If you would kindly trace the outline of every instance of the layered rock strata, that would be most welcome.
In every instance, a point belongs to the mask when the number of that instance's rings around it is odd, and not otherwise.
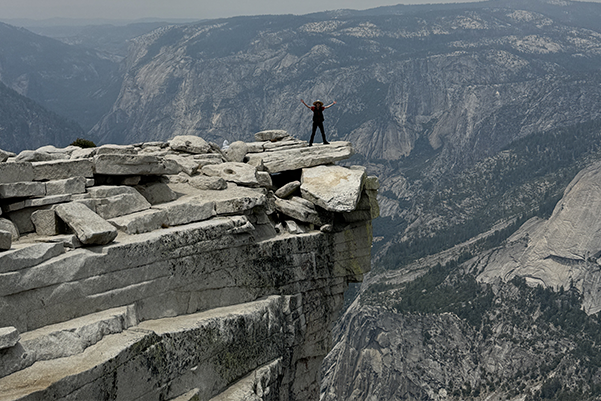
[[[195,399],[318,400],[320,362],[331,348],[331,329],[348,283],[359,281],[370,268],[371,248],[371,220],[377,216],[377,178],[366,176],[362,168],[349,169],[331,164],[353,154],[349,143],[310,147],[279,130],[257,133],[257,143],[239,143],[223,150],[197,137],[175,137],[172,141],[82,149],[52,149],[53,160],[48,161],[44,149],[12,156],[0,164],[0,230],[4,250],[0,252],[0,400],[64,399],[69,400],[191,400]],[[314,185],[338,180],[329,192]],[[281,162],[288,159],[288,170]]]

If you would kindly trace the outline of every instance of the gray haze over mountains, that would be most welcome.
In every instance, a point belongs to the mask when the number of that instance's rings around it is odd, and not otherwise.
[[[367,2],[360,0],[331,0],[325,1],[315,0],[293,1],[289,0],[276,2],[269,0],[246,1],[242,0],[223,0],[218,2],[207,0],[172,0],[168,2],[161,0],[108,0],[101,2],[90,0],[30,0],[26,2],[15,0],[4,0],[2,4],[2,13],[0,19],[26,18],[31,19],[65,18],[82,19],[98,18],[118,20],[128,19],[133,20],[144,18],[162,18],[209,19],[247,15],[286,14],[305,14],[340,9],[354,9],[363,10],[367,8],[404,4],[451,3],[468,2],[465,0],[374,0]]]
[[[382,217],[374,223],[374,269],[336,330],[336,345],[324,368],[323,394],[326,400],[419,399],[594,399],[601,395],[599,340],[598,253],[595,220],[581,210],[596,209],[597,163],[601,158],[601,3],[554,0],[496,0],[476,3],[395,6],[359,11],[342,10],[301,15],[274,15],[203,20],[191,23],[151,21],[120,25],[30,27],[38,33],[0,23],[0,79],[7,88],[0,90],[0,98],[19,105],[19,119],[0,113],[0,128],[20,126],[24,134],[1,137],[0,147],[16,151],[51,143],[62,147],[81,134],[101,144],[167,140],[175,135],[198,135],[216,143],[249,139],[262,129],[285,129],[299,139],[308,139],[311,120],[300,99],[339,102],[325,113],[328,139],[352,141],[357,151],[355,158],[380,178],[379,199]],[[564,238],[575,221],[581,229],[577,238],[589,238],[585,248]],[[526,280],[558,291],[525,285]],[[36,138],[30,146],[21,138]]]

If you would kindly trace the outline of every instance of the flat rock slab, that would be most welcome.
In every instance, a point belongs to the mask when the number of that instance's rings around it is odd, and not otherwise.
[[[241,214],[256,207],[265,205],[267,202],[266,190],[262,188],[250,188],[239,186],[230,182],[227,189],[215,191],[210,190],[204,191],[200,191],[196,198],[205,201],[211,201],[215,202],[215,210],[218,215],[224,215]]]
[[[188,180],[188,184],[193,187],[200,190],[222,190],[227,189],[227,182],[223,178],[219,177],[211,177],[203,175],[192,177]]]
[[[317,212],[310,208],[305,205],[295,201],[286,200],[277,198],[275,201],[276,209],[280,212],[292,218],[300,221],[314,224],[321,225],[321,222]]]
[[[207,176],[212,177],[219,177],[229,182],[232,182],[241,185],[255,187],[260,186],[256,176],[257,168],[246,163],[232,162],[228,162],[216,165],[207,165],[202,168],[202,173]]]
[[[366,177],[365,171],[361,169],[351,169],[339,166],[318,166],[315,167],[303,169],[301,180],[301,191],[302,197],[329,211],[336,212],[349,212],[354,211],[360,198]]]
[[[177,226],[206,220],[216,215],[215,208],[215,202],[211,201],[194,198],[189,198],[153,206],[153,209],[157,209],[166,213],[167,224],[171,226]]]
[[[286,139],[274,142],[266,141],[268,142],[255,142],[247,143],[247,153],[257,153],[273,151],[281,150],[308,147],[308,142],[292,138],[286,138]]]
[[[93,162],[89,159],[77,159],[75,160],[60,160],[32,163],[33,173],[35,181],[58,180],[82,176],[88,178],[92,178],[94,173],[93,168]]]
[[[201,168],[206,165],[217,164],[219,164],[224,162],[222,156],[219,154],[214,154],[210,153],[212,154],[197,154],[193,156],[194,160],[196,160],[199,164],[199,168]]]
[[[5,199],[23,197],[36,197],[45,196],[46,192],[46,187],[44,183],[34,182],[19,182],[15,183],[10,183],[0,184],[0,199]]]
[[[328,145],[307,147],[269,152],[248,154],[249,164],[257,167],[263,165],[266,170],[271,173],[294,170],[332,163],[342,160],[347,159],[355,153],[350,142],[333,142]]]
[[[287,131],[283,130],[267,130],[256,133],[254,136],[256,141],[275,141],[283,139],[290,136]]]
[[[116,228],[84,205],[76,202],[58,205],[55,210],[58,216],[68,225],[72,228],[81,242],[87,245],[93,244],[104,245],[113,241],[116,237],[118,233]]]
[[[106,144],[108,145],[103,145],[97,148],[95,155],[116,154],[137,154],[135,147],[131,145],[124,145]]]
[[[179,167],[180,171],[182,171],[191,176],[195,174],[199,167],[200,163],[189,155],[187,157],[176,155],[165,155],[165,159],[175,162]]]
[[[32,164],[27,162],[22,162],[20,163],[0,163],[0,183],[6,183],[27,182],[32,181],[34,176]]]
[[[56,180],[50,181],[46,183],[46,196],[68,194],[81,194],[86,192],[87,177],[82,176],[78,176],[72,178]]]
[[[175,161],[165,159],[151,155],[110,154],[94,156],[96,174],[111,175],[169,175],[178,174],[181,170]]]
[[[95,200],[95,205],[96,213],[101,217],[105,219],[110,219],[127,215],[133,213],[149,209],[151,205],[144,197],[133,188],[129,187],[132,191],[132,192]]]
[[[148,232],[160,229],[168,224],[168,213],[163,210],[151,209],[120,217],[109,220],[109,222],[121,231],[131,235]]]
[[[134,188],[152,205],[154,205],[169,202],[174,200],[177,198],[177,194],[165,183],[149,183],[151,184],[140,185]]]

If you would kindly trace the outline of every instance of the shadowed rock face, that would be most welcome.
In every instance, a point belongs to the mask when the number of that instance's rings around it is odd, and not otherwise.
[[[372,235],[371,220],[378,215],[376,199],[377,178],[366,176],[363,169],[330,166],[319,174],[326,180],[329,170],[337,177],[346,173],[356,178],[345,187],[327,194],[352,207],[340,211],[324,209],[320,193],[305,198],[298,185],[283,181],[284,164],[279,165],[278,187],[274,186],[269,173],[249,163],[230,162],[217,147],[190,148],[195,138],[175,138],[169,143],[147,143],[124,147],[106,146],[84,153],[72,148],[52,150],[62,158],[51,162],[17,162],[19,154],[0,164],[0,171],[7,171],[0,186],[0,208],[4,225],[14,229],[0,257],[0,400],[24,400],[33,395],[69,399],[194,399],[318,400],[318,371],[331,345],[331,331],[349,282],[359,282],[370,269]],[[352,150],[350,143],[310,148],[303,142],[281,135],[264,146],[235,146],[266,159],[292,156],[290,181],[313,169],[318,158],[328,165],[340,159],[340,148]],[[197,182],[217,174],[224,185],[204,190]],[[34,173],[47,164],[60,180],[48,180],[48,175]],[[186,158],[186,163],[168,163],[175,158]],[[212,164],[199,169],[208,158]]]

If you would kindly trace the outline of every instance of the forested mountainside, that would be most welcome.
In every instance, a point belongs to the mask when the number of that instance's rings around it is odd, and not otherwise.
[[[83,129],[76,123],[47,110],[32,100],[20,95],[0,82],[0,149],[8,151],[17,152],[34,147],[41,147],[50,143],[60,147],[66,146],[79,137],[85,137]]]
[[[117,96],[121,83],[120,66],[113,55],[82,47],[68,45],[57,40],[35,34],[27,30],[0,23],[0,81],[20,94],[32,99],[49,110],[77,122],[87,131],[110,109]],[[28,144],[30,148],[36,144]]]

